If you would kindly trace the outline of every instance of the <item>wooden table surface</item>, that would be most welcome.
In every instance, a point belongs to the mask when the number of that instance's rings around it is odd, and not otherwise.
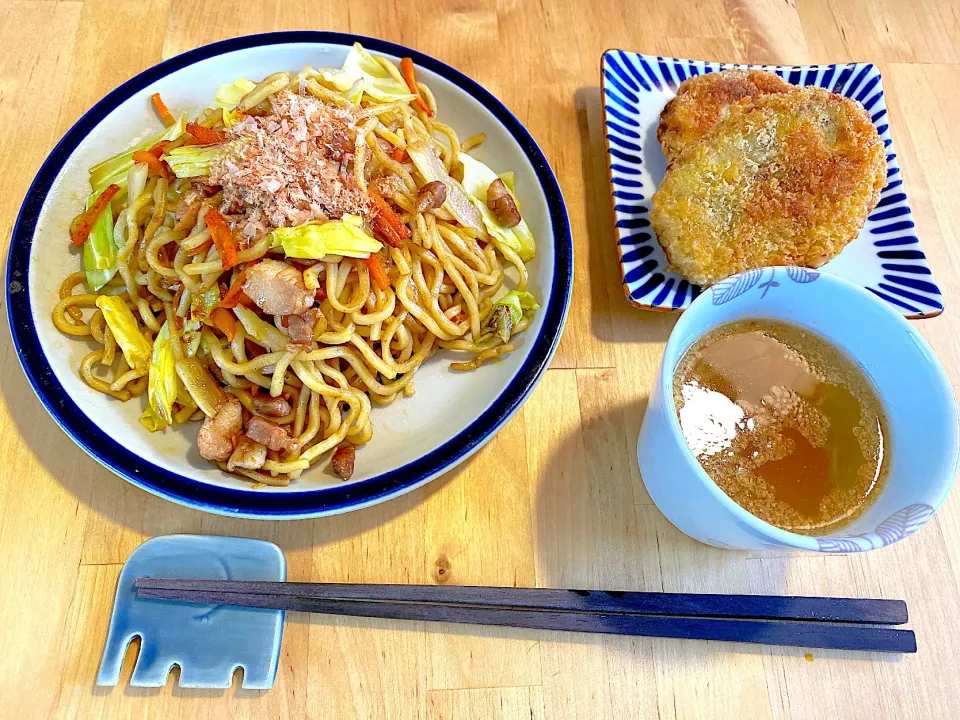
[[[923,245],[945,296],[946,314],[916,324],[941,357],[956,387],[960,374],[960,202],[960,8],[938,0],[722,0],[637,2],[428,0],[407,3],[310,1],[110,0],[7,2],[0,7],[0,234],[5,251],[19,204],[44,157],[75,120],[113,86],[164,58],[221,38],[276,29],[332,29],[379,36],[429,53],[475,78],[511,107],[541,145],[559,178],[570,211],[576,254],[576,276],[570,317],[556,359],[521,412],[481,451],[461,468],[398,500],[340,517],[294,522],[243,521],[199,513],[153,497],[107,472],[70,442],[36,401],[5,332],[0,340],[0,620],[0,717],[315,718],[909,718],[958,717],[960,701],[956,672],[960,661],[960,493],[955,492],[932,523],[902,544],[867,554],[828,556],[733,552],[701,546],[672,528],[649,500],[636,465],[635,442],[652,379],[674,317],[630,309],[621,294],[607,193],[600,119],[599,58],[610,47],[691,58],[780,63],[873,61],[882,69],[894,138]],[[126,688],[134,657],[128,654],[120,687],[96,689],[94,682],[121,564],[143,539],[168,533],[210,533],[264,538],[282,546],[294,580],[474,584],[649,590],[874,596],[907,599],[920,653],[899,658],[814,650],[811,663],[801,650],[695,642],[288,615],[277,682],[271,691],[205,690]]]

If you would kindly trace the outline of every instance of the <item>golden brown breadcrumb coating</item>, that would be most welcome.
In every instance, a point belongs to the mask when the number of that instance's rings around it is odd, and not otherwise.
[[[822,266],[858,235],[869,213],[876,206],[886,179],[885,148],[874,125],[860,103],[818,88],[810,87],[760,97],[731,106],[729,116],[674,159],[652,200],[650,220],[672,268],[691,281],[705,286],[750,268],[772,265]]]
[[[668,162],[672,161],[683,149],[699,139],[717,123],[728,115],[730,105],[744,99],[789,91],[794,87],[773,73],[760,70],[738,70],[734,69],[691,77],[679,85],[676,96],[668,102],[661,114],[657,136]]]

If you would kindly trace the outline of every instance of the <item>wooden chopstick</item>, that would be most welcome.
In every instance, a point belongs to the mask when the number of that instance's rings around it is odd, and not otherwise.
[[[908,619],[906,603],[901,600],[780,596],[597,591],[475,586],[385,585],[338,583],[311,583],[188,579],[138,578],[135,585],[142,589],[172,589],[271,594],[334,600],[434,603],[458,605],[567,611],[643,614],[754,619],[785,619],[866,624],[904,624]]]
[[[882,652],[916,652],[914,632],[890,628],[862,627],[859,623],[897,624],[906,621],[906,609],[902,601],[814,598],[637,593],[614,593],[536,589],[434,586],[329,584],[139,578],[136,582],[139,597],[367,617],[518,627],[536,629],[729,641]],[[839,625],[822,621],[839,620]]]

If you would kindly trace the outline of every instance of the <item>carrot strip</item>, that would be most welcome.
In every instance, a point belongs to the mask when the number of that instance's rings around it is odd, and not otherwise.
[[[99,216],[108,206],[113,197],[121,189],[117,184],[111,184],[102,192],[90,207],[75,217],[71,224],[70,231],[71,242],[77,247],[83,246]]]
[[[147,165],[149,175],[162,175],[162,166],[159,158],[149,151],[138,151],[133,153],[132,158],[135,163],[142,163]]]
[[[235,271],[233,280],[229,288],[220,301],[219,307],[228,308],[233,308],[241,303],[241,296],[244,295],[242,288],[245,282],[246,276],[246,267],[238,271]]]
[[[411,93],[416,95],[414,102],[418,108],[432,118],[433,112],[423,99],[416,81],[414,64],[411,58],[406,57],[401,60],[400,67],[402,75]]]
[[[175,177],[167,164],[151,151],[138,151],[133,154],[132,158],[134,162],[146,164],[148,168],[148,176],[161,176],[170,181]]]
[[[166,146],[170,144],[171,141],[167,140],[161,140],[147,151],[158,159],[162,156],[165,150]]]
[[[226,142],[229,138],[226,132],[205,127],[196,123],[187,123],[185,131],[204,144],[214,144]]]
[[[384,267],[375,253],[371,253],[364,261],[368,268],[372,277],[380,289],[386,291],[390,286],[390,280]]]
[[[167,127],[173,126],[175,122],[174,118],[158,93],[154,93],[151,98],[158,115],[164,124]]]
[[[220,256],[223,270],[228,270],[238,264],[239,246],[226,222],[218,211],[213,208],[209,208],[205,216],[206,223],[211,232],[213,242]]]
[[[178,144],[178,146],[196,146],[209,144],[199,140],[194,136],[186,132],[176,141]]]
[[[411,232],[407,225],[403,223],[390,206],[382,197],[375,192],[370,193],[378,209],[378,216],[383,217],[390,225],[399,238],[410,238]]]
[[[400,147],[394,149],[391,155],[392,159],[397,162],[401,162],[406,155],[406,151],[402,148],[398,148]]]
[[[403,247],[403,241],[396,233],[392,226],[380,215],[375,215],[371,221],[375,237],[380,240],[391,246],[399,249]]]
[[[226,336],[229,341],[233,341],[236,335],[236,322],[233,314],[228,310],[222,307],[218,307],[212,312],[210,317],[216,327]]]

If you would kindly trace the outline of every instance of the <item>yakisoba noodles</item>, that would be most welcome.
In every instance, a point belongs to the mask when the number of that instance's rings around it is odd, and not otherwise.
[[[286,485],[332,450],[332,469],[345,480],[353,473],[356,447],[372,440],[371,408],[414,393],[414,371],[441,347],[473,356],[450,367],[467,371],[512,350],[511,337],[526,328],[538,304],[526,290],[534,242],[514,198],[512,174],[499,175],[468,153],[484,140],[480,135],[461,142],[454,130],[437,119],[437,104],[428,86],[418,82],[409,58],[396,65],[355,45],[341,68],[275,73],[257,83],[242,79],[218,89],[215,103],[190,123],[174,117],[157,94],[152,99],[167,131],[90,169],[93,193],[71,227],[71,241],[83,250],[83,269],[65,278],[52,319],[63,333],[93,341],[78,370],[89,386],[122,401],[145,396],[142,425],[155,432],[174,424],[203,420],[197,438],[199,453],[223,469],[262,484]],[[516,268],[516,288],[505,277],[505,266]]]

